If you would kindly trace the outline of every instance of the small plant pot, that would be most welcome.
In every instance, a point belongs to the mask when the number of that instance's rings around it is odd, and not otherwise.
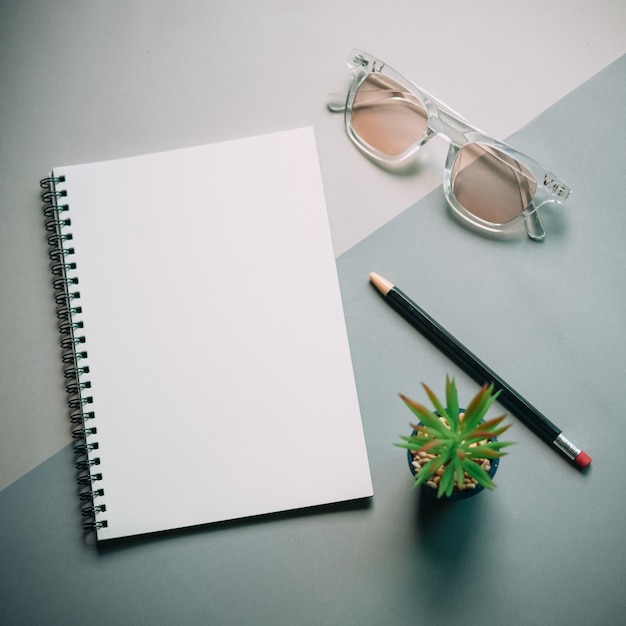
[[[473,488],[466,489],[462,491],[458,491],[455,486],[455,491],[449,496],[442,496],[441,500],[460,500],[472,497],[485,490],[483,486],[478,484]],[[499,458],[490,459],[490,468],[487,472],[492,479],[497,471],[499,463]],[[437,489],[425,483],[419,486],[424,492],[437,499]],[[413,451],[407,450],[408,465],[413,476],[415,476],[417,471],[413,464],[414,458]],[[411,436],[415,435],[417,431],[413,430]],[[491,439],[496,441],[496,438]]]

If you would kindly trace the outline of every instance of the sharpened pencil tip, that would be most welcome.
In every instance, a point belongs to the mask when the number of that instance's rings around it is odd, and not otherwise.
[[[369,273],[369,278],[372,283],[383,295],[387,295],[387,294],[394,286],[391,282],[378,274],[374,272]]]

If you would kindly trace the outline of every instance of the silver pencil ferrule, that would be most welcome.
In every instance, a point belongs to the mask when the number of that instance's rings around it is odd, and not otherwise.
[[[555,446],[561,450],[567,457],[574,460],[582,451],[575,446],[566,438],[561,434],[560,434],[554,441]]]

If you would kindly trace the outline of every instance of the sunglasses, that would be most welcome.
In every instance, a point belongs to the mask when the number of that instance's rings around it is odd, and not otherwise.
[[[454,111],[381,61],[362,51],[354,49],[347,63],[351,71],[351,85],[347,96],[330,95],[328,105],[331,111],[344,112],[346,132],[355,145],[373,161],[390,168],[404,168],[420,148],[435,135],[442,135],[450,144],[444,171],[443,190],[448,203],[458,217],[466,224],[487,233],[498,234],[516,230],[524,223],[529,238],[540,241],[546,235],[536,210],[548,203],[563,203],[571,192],[569,187],[537,162],[508,145],[489,136],[471,125]]]

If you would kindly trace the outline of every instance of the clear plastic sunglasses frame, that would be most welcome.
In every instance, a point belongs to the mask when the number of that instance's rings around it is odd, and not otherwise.
[[[331,111],[344,112],[346,132],[355,145],[370,159],[388,168],[401,168],[406,166],[419,149],[435,135],[440,135],[449,142],[449,149],[444,169],[443,190],[448,203],[458,217],[468,225],[486,233],[499,234],[518,230],[523,221],[529,238],[540,241],[546,235],[536,210],[548,203],[563,203],[571,191],[566,184],[534,160],[505,143],[492,138],[470,124],[456,112],[376,58],[355,48],[347,61],[351,72],[351,83],[347,97],[336,94],[329,96],[328,107]],[[464,165],[460,165],[461,161],[478,163],[479,156],[467,156],[472,150],[486,156],[506,171],[508,179],[514,178],[515,193],[523,197],[519,210],[512,215],[505,213],[499,215],[497,211],[485,216],[478,210],[470,210],[459,200],[460,174]],[[409,131],[406,148],[402,143],[393,150],[381,150],[364,138],[363,127],[357,129],[355,120],[360,108],[374,108],[384,101],[414,108],[423,118],[423,124],[417,124],[412,137]],[[488,186],[481,188],[481,180],[473,184],[486,198],[490,191]],[[470,168],[465,171],[464,177],[471,176]]]

